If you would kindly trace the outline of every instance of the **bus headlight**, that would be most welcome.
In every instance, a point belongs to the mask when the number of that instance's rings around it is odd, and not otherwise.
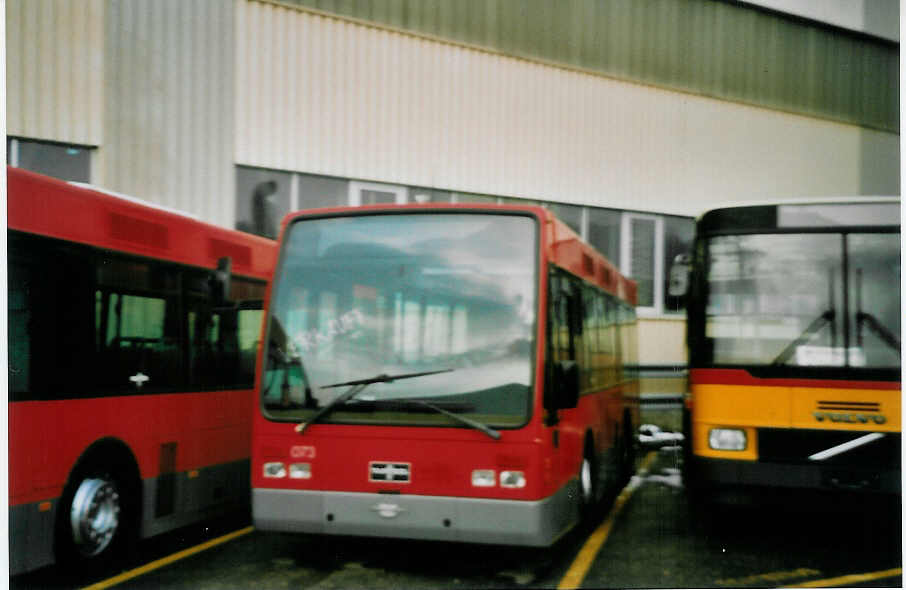
[[[718,428],[710,429],[709,436],[709,444],[710,448],[716,450],[739,451],[745,450],[747,445],[747,440],[745,431],[740,429]]]
[[[280,462],[268,462],[264,464],[263,473],[265,478],[282,478],[286,477],[287,473],[284,463]]]
[[[471,479],[473,487],[494,487],[496,484],[496,474],[494,470],[473,470]]]
[[[312,475],[310,463],[294,463],[289,465],[289,477],[292,479],[310,479]]]
[[[500,472],[500,485],[504,488],[524,488],[526,485],[526,479],[522,471],[515,471],[509,470]]]

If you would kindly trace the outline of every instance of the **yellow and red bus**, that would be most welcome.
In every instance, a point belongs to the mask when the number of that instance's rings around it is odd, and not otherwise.
[[[453,204],[427,204],[319,210],[292,214],[283,220],[279,257],[266,308],[266,334],[252,442],[252,514],[259,530],[336,535],[354,535],[537,546],[550,545],[599,504],[606,488],[627,477],[634,462],[634,430],[638,425],[635,318],[636,286],[546,209],[532,206]]]
[[[687,482],[694,492],[712,492],[711,499],[792,489],[900,493],[901,404],[900,205],[898,199],[863,198],[731,207],[708,211],[698,220],[688,296],[689,395],[685,414]]]
[[[112,561],[134,541],[248,505],[252,393],[264,294],[276,254],[276,242],[202,223],[190,217],[83,186],[78,186],[15,168],[8,168],[9,547],[11,575],[55,562],[84,568]]]

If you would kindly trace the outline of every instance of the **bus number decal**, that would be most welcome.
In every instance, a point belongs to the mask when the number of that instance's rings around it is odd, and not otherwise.
[[[313,446],[306,446],[298,445],[291,447],[290,452],[291,457],[295,459],[314,459],[316,456],[316,448]]]

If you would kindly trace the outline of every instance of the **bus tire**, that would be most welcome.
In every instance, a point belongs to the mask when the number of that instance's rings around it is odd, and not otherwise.
[[[59,504],[55,532],[55,553],[58,564],[65,570],[77,570],[81,573],[101,570],[126,557],[133,548],[138,536],[141,486],[136,465],[130,454],[109,445],[103,445],[86,454],[70,475]]]
[[[584,447],[579,473],[579,499],[580,517],[583,522],[591,519],[599,502],[600,494],[600,479],[598,462],[592,442],[588,438]]]
[[[635,433],[631,416],[626,411],[623,418],[622,433],[620,444],[619,466],[620,472],[620,483],[624,484],[629,481],[635,472],[636,454]]]

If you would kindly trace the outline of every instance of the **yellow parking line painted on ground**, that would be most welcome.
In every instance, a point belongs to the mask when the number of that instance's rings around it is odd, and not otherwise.
[[[892,569],[869,573],[845,575],[839,577],[812,581],[800,584],[788,586],[790,588],[809,588],[832,587],[849,586],[853,584],[902,575],[902,568],[894,568]]]
[[[240,537],[253,531],[254,527],[250,526],[168,556],[84,588],[83,590],[103,590],[137,577],[185,558]]]
[[[586,541],[558,586],[558,590],[573,590],[580,587],[595,558],[608,537],[615,521],[624,506],[635,490],[641,484],[641,479],[633,478],[628,485],[624,488],[616,499],[610,512],[605,520]],[[638,472],[646,471],[657,455],[657,451],[652,451],[645,457]]]

